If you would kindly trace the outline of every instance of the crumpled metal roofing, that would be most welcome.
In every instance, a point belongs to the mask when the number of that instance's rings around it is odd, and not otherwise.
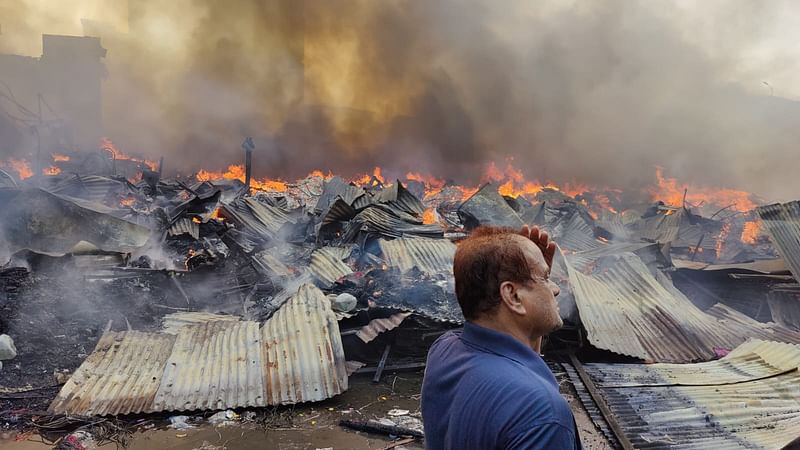
[[[379,244],[382,252],[389,266],[398,268],[402,273],[416,267],[424,273],[433,274],[443,272],[452,273],[452,268],[456,245],[445,239],[431,239],[419,237],[410,237],[391,240],[380,239]]]
[[[411,312],[400,312],[386,318],[380,318],[371,320],[368,324],[359,329],[355,334],[365,343],[368,343],[375,339],[378,335],[384,332],[389,331],[399,326],[406,318],[412,314]]]
[[[773,322],[762,323],[757,321],[742,313],[721,303],[717,303],[705,311],[709,315],[713,317],[723,324],[730,334],[742,336],[745,338],[758,338],[768,340],[793,343],[800,343],[800,333],[796,330],[794,330]]]
[[[94,350],[74,373],[51,404],[48,410],[53,413],[68,413],[89,416],[118,415],[143,412],[153,412],[152,404],[160,384],[166,363],[175,341],[175,335],[163,333],[146,333],[135,331],[107,332],[99,340]]]
[[[184,217],[179,219],[169,228],[168,233],[171,236],[178,236],[183,234],[187,234],[195,239],[199,239],[199,235],[200,229],[199,224],[193,221],[192,218]]]
[[[354,186],[339,177],[334,177],[324,182],[323,191],[319,198],[315,207],[315,212],[319,214],[329,209],[335,203],[337,199],[341,199],[346,205],[352,205],[357,198],[365,193],[364,189],[359,187]]]
[[[775,204],[758,207],[756,210],[764,224],[767,232],[778,251],[785,260],[792,274],[796,280],[800,280],[800,201],[794,201],[784,204]]]
[[[8,250],[12,252],[26,248],[34,251],[48,253],[64,253],[69,251],[79,242],[86,241],[105,251],[129,252],[146,245],[151,233],[149,229],[116,217],[109,213],[115,210],[88,201],[63,197],[41,189],[27,189],[23,190],[0,190],[0,204],[6,217],[15,217],[13,221],[0,221],[0,229],[11,246]]]
[[[223,216],[238,226],[256,236],[267,238],[273,238],[283,225],[291,220],[287,214],[279,208],[259,202],[251,198],[239,199],[226,204],[222,204],[220,211]]]
[[[795,294],[787,292],[773,291],[768,296],[768,303],[773,321],[792,329],[800,330],[800,298]]]
[[[379,192],[374,196],[373,201],[379,203],[384,203],[394,208],[399,209],[410,214],[420,216],[424,213],[425,207],[417,197],[405,188],[398,179],[394,184],[386,188]]]
[[[271,405],[323,400],[345,391],[348,387],[348,378],[338,322],[325,295],[314,286],[306,284],[300,287],[296,295],[291,299],[268,320],[262,329],[263,351],[263,362],[265,370],[266,403]]]
[[[585,368],[602,394],[624,433],[636,448],[723,449],[781,449],[800,436],[800,373],[796,370],[800,362],[800,348],[794,345],[754,340],[745,343],[720,360],[706,363],[677,365],[669,364],[636,365],[624,364],[585,364]]]
[[[497,187],[490,183],[485,185],[462,204],[458,209],[458,214],[464,223],[470,226],[485,225],[503,226],[518,229],[522,227],[523,223],[518,214],[510,207],[502,196],[497,192]]]
[[[559,222],[556,226],[551,228],[553,239],[563,248],[573,251],[584,251],[604,246],[605,244],[595,238],[593,229],[579,213],[575,213],[568,220]]]
[[[242,319],[237,316],[211,313],[205,312],[176,312],[162,317],[162,330],[167,333],[173,334],[177,334],[180,329],[185,326],[194,325],[208,322],[219,321],[238,321]]]
[[[249,207],[254,216],[268,229],[273,233],[277,233],[281,226],[290,220],[289,216],[283,211],[280,208],[260,202],[252,198],[245,198],[244,200],[245,204]]]
[[[95,350],[78,369],[51,404],[49,410],[53,414],[108,415],[165,411],[183,411],[272,405],[321,400],[343,392],[348,387],[344,354],[337,322],[329,303],[322,292],[311,284],[300,287],[296,294],[259,329],[258,322],[226,320],[203,322],[178,328],[177,335],[167,333],[107,332],[100,340]]]
[[[669,267],[672,262],[661,251],[660,244],[652,242],[620,242],[601,246],[578,252],[565,255],[566,258],[572,266],[579,271],[584,272],[600,258],[627,252],[636,254],[647,265],[652,263],[658,266]]]
[[[356,215],[348,224],[343,240],[347,242],[353,241],[359,233],[364,233],[371,237],[386,237],[397,238],[405,236],[442,237],[444,232],[438,224],[422,224],[421,220],[416,223],[403,220],[400,216],[402,212],[393,210],[389,207],[382,205],[371,205]]]
[[[201,323],[180,328],[174,345],[165,367],[159,388],[154,399],[152,409],[158,411],[214,410],[241,407],[264,406],[264,369],[261,357],[261,341],[257,322],[225,320]]]
[[[101,202],[111,195],[118,195],[133,192],[130,186],[127,182],[102,176],[92,175],[77,175],[77,174],[60,182],[48,191],[58,194],[77,197],[94,202]]]
[[[311,255],[309,268],[311,272],[320,282],[326,286],[330,286],[337,280],[342,277],[354,272],[348,265],[343,262],[343,259],[347,258],[352,250],[352,247],[339,248],[331,247],[324,247],[314,251]]]
[[[715,307],[720,319],[702,311],[676,290],[668,290],[657,281],[638,257],[630,253],[620,255],[603,271],[594,275],[586,275],[567,264],[571,284],[582,322],[587,331],[587,337],[594,346],[614,352],[656,362],[684,362],[708,360],[715,357],[715,349],[730,349],[740,344],[748,337],[762,337],[766,334],[789,342],[800,343],[800,333],[795,333],[773,324],[761,324],[742,315],[737,315],[720,304]]]

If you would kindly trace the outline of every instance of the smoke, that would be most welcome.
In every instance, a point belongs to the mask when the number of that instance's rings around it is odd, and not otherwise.
[[[256,175],[290,178],[320,168],[348,175],[380,165],[394,172],[421,171],[474,184],[488,161],[511,159],[528,178],[558,182],[576,181],[631,189],[653,183],[655,165],[685,182],[750,190],[772,200],[788,200],[800,186],[787,159],[793,154],[795,123],[800,116],[800,103],[771,94],[792,94],[786,90],[796,66],[777,33],[788,31],[795,17],[789,1],[662,2],[610,0],[600,2],[452,0],[427,1],[311,0],[240,1],[229,5],[209,0],[129,0],[129,4],[74,0],[40,7],[35,1],[0,7],[3,29],[0,51],[21,45],[24,32],[82,32],[103,37],[109,74],[104,86],[105,132],[124,149],[154,158],[164,155],[168,166],[185,172],[199,167],[218,168],[242,160],[239,144],[245,135],[256,138]]]

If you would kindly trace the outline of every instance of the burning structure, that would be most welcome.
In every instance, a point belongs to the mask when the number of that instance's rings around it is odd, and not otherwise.
[[[792,361],[771,359],[800,343],[795,302],[795,270],[796,204],[756,206],[756,199],[737,192],[742,201],[723,205],[734,194],[707,192],[702,204],[691,204],[689,191],[672,198],[677,186],[659,172],[662,191],[654,190],[651,204],[624,205],[618,190],[544,185],[526,181],[513,166],[486,168],[487,184],[471,189],[412,172],[401,179],[386,180],[381,169],[349,180],[317,171],[295,182],[254,177],[251,166],[252,142],[245,141],[246,164],[218,172],[200,171],[192,177],[162,178],[160,163],[129,156],[105,139],[97,152],[52,155],[52,170],[34,176],[9,164],[0,193],[6,212],[0,228],[4,241],[2,332],[15,338],[18,355],[0,373],[7,393],[50,387],[52,371],[72,373],[49,406],[50,413],[83,416],[244,408],[320,400],[347,390],[350,374],[420,368],[428,345],[444,331],[464,323],[453,290],[451,267],[457,241],[476,226],[536,224],[552,233],[559,247],[552,275],[563,288],[557,301],[566,326],[548,340],[544,353],[564,362],[576,385],[592,386],[585,399],[591,413],[599,403],[607,413],[594,418],[612,441],[624,446],[664,440],[694,444],[705,432],[723,441],[735,433],[739,439],[772,449],[773,441],[763,438],[757,411],[743,435],[736,424],[702,409],[681,419],[693,424],[688,435],[680,431],[682,424],[639,431],[626,421],[646,420],[688,407],[679,401],[665,409],[628,416],[624,409],[655,391],[631,395],[608,377],[634,378],[621,387],[654,388],[628,372],[662,370],[685,378],[657,382],[665,388],[690,383],[694,364],[733,364],[734,373],[761,379],[761,367],[744,366],[757,359],[767,373],[785,374]],[[80,285],[81,308],[91,301],[92,318],[65,312],[74,299],[56,300],[47,289]],[[580,361],[662,362],[655,366],[582,365]],[[77,326],[87,331],[62,342],[40,336],[68,334]],[[747,401],[762,401],[765,385],[755,383]],[[792,420],[780,423],[788,438],[800,434]],[[719,387],[741,382],[738,378],[701,384]],[[719,391],[713,402],[733,401],[731,392]],[[44,317],[38,312],[47,308],[62,312]],[[32,367],[47,375],[31,378]],[[781,399],[795,398],[791,389]]]

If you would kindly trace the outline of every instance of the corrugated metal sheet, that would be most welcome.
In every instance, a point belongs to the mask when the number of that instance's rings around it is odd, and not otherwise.
[[[286,213],[279,208],[259,202],[251,198],[244,199],[238,199],[230,203],[224,204],[220,207],[221,214],[236,225],[251,234],[265,238],[272,238],[285,223],[291,221]]]
[[[287,222],[290,220],[289,216],[279,208],[259,202],[257,200],[250,198],[245,198],[244,201],[250,209],[254,216],[268,229],[273,233],[277,233],[280,228]]]
[[[792,274],[796,280],[800,280],[800,201],[795,201],[783,204],[775,204],[758,207],[757,212],[765,225],[766,230],[778,251],[785,260]]]
[[[733,314],[720,305],[714,310],[721,312],[721,320],[702,311],[676,290],[669,291],[654,278],[640,259],[631,253],[621,255],[603,271],[595,275],[584,275],[568,264],[569,277],[582,322],[587,331],[589,341],[596,347],[646,360],[660,362],[684,362],[708,360],[714,358],[716,348],[730,349],[740,344],[748,337],[776,336],[790,342],[800,342],[800,334],[758,323],[751,319]]]
[[[111,196],[117,194],[123,194],[131,192],[129,185],[121,181],[106,177],[93,175],[74,175],[74,176],[64,180],[50,190],[53,193],[75,197],[79,197],[86,200],[99,203]]]
[[[386,237],[397,238],[405,236],[417,236],[438,238],[443,236],[443,231],[439,225],[433,224],[428,225],[409,222],[402,219],[397,215],[401,212],[393,211],[384,205],[373,205],[363,210],[350,221],[342,240],[349,242],[353,242],[361,232],[371,237]]]
[[[424,213],[425,207],[419,199],[405,188],[399,180],[396,180],[395,183],[379,192],[374,196],[373,201],[379,203],[384,203],[413,215],[420,216]]]
[[[423,272],[431,274],[443,272],[452,273],[453,262],[456,246],[448,240],[442,239],[432,239],[416,237],[391,240],[380,239],[378,243],[389,266],[398,268],[402,273],[416,267]]]
[[[365,192],[362,188],[351,185],[340,177],[334,177],[324,182],[323,192],[319,198],[315,207],[315,211],[318,215],[327,210],[335,203],[337,199],[341,199],[346,205],[352,205],[355,200]]]
[[[781,449],[800,435],[800,374],[797,370],[800,360],[800,349],[792,345],[761,341],[749,341],[720,360],[704,364],[668,365],[586,364],[585,368],[601,391],[613,413],[628,438],[636,448],[723,449]]]
[[[336,319],[324,294],[314,286],[306,284],[260,328],[257,322],[227,320],[206,322],[181,327],[176,335],[167,333],[109,332],[102,337],[93,353],[86,359],[50,406],[49,411],[56,414],[100,415],[166,411],[183,411],[272,405],[321,400],[347,390],[347,378],[343,348]]]
[[[281,278],[289,278],[292,274],[289,268],[275,256],[270,252],[271,248],[257,253],[252,258],[254,263],[261,272]]]
[[[168,233],[171,236],[178,236],[184,234],[188,234],[195,239],[199,239],[199,235],[200,229],[199,224],[194,222],[191,218],[187,217],[179,219],[169,228]]]
[[[312,273],[323,285],[328,286],[332,285],[335,281],[342,277],[353,273],[353,270],[346,264],[342,260],[348,256],[352,248],[344,248],[324,247],[314,251],[311,255],[309,268]]]
[[[497,191],[497,187],[491,184],[486,184],[459,207],[458,214],[464,223],[470,226],[485,225],[504,226],[518,229],[522,227],[523,223],[518,214],[511,208]]]
[[[176,312],[162,317],[162,330],[167,333],[173,334],[177,334],[180,329],[185,326],[194,325],[208,322],[219,321],[239,321],[240,317],[236,316],[203,312]]]
[[[93,353],[85,360],[63,387],[48,409],[50,413],[60,414],[99,415],[117,415],[152,411],[152,404],[160,384],[167,359],[172,351],[176,336],[162,333],[145,333],[134,331],[126,332],[106,332],[98,342]]]
[[[794,293],[776,291],[778,292],[771,292],[768,297],[768,303],[773,321],[791,329],[800,330],[800,296]]]
[[[744,263],[718,264],[711,264],[703,262],[677,259],[673,260],[674,266],[678,269],[700,270],[707,271],[729,271],[733,273],[748,273],[771,274],[776,274],[788,272],[787,266],[785,262],[781,257],[776,259],[760,260]]]
[[[37,252],[56,253],[66,253],[81,241],[86,241],[105,251],[120,252],[131,252],[145,245],[151,234],[149,229],[110,215],[113,210],[104,206],[83,200],[64,197],[38,188],[21,190],[5,190],[0,193],[0,204],[4,205],[3,214],[7,217],[14,217],[15,221],[5,221],[0,224],[0,230],[4,235],[10,246],[7,250],[11,252],[26,248]]]
[[[401,312],[386,318],[373,319],[369,323],[361,328],[356,332],[356,336],[360,338],[364,343],[368,343],[375,339],[381,333],[392,330],[401,324],[406,318],[413,313],[407,312]]]
[[[622,242],[597,247],[592,249],[566,255],[565,256],[571,265],[579,271],[584,272],[598,259],[604,257],[628,252],[636,254],[647,265],[651,263],[665,267],[669,266],[671,262],[664,256],[659,247],[659,243],[644,242],[632,243]]]
[[[553,237],[560,247],[576,252],[588,250],[604,246],[605,244],[595,238],[593,229],[579,213],[575,213],[569,220],[562,221],[554,227],[551,227]]]
[[[348,387],[348,378],[343,347],[336,317],[330,307],[330,303],[322,292],[314,286],[306,284],[300,287],[296,295],[275,313],[262,329],[264,372],[267,403],[271,405],[323,400],[345,391]]]
[[[717,319],[722,324],[723,324],[728,332],[733,335],[743,336],[743,338],[757,338],[775,341],[795,343],[800,343],[800,334],[795,330],[789,329],[773,322],[765,323],[759,322],[742,313],[735,310],[721,303],[718,303],[704,312]]]
[[[321,214],[320,225],[325,225],[337,222],[350,220],[357,214],[356,210],[345,201],[338,197],[331,206]]]
[[[216,321],[183,327],[178,332],[172,352],[169,357],[153,405],[154,411],[174,411],[215,410],[240,407],[265,406],[263,378],[264,370],[261,357],[261,338],[257,322],[233,321]]]

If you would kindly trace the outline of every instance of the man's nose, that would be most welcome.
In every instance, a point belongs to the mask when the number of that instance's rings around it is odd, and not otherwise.
[[[560,289],[558,285],[554,282],[551,280],[549,280],[551,290],[555,298],[556,297],[560,294]]]

